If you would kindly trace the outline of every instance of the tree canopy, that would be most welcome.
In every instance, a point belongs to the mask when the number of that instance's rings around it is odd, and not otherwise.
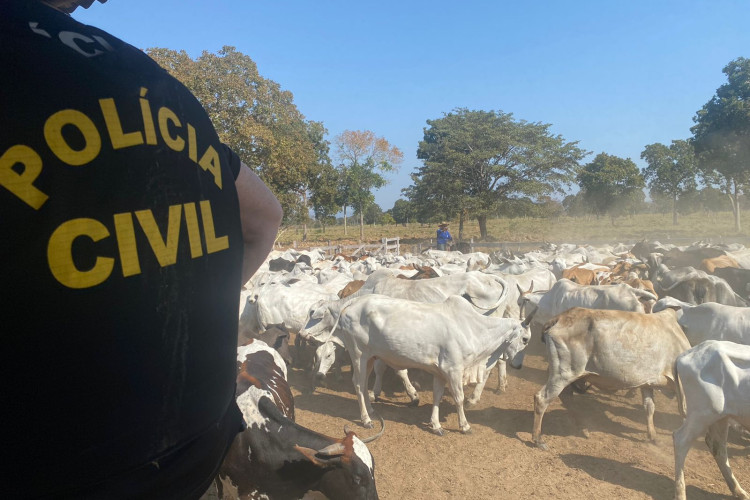
[[[698,111],[693,119],[695,124],[691,129],[693,135],[693,143],[706,184],[717,186],[730,197],[735,218],[735,230],[741,231],[740,205],[739,199],[750,183],[750,59],[739,58],[732,61],[722,70],[728,81],[717,89],[716,94]]]
[[[387,184],[387,179],[380,174],[395,171],[403,160],[403,154],[397,147],[393,146],[384,138],[378,137],[371,131],[354,131],[346,130],[335,138],[336,156],[339,161],[338,169],[340,174],[339,195],[339,200],[344,207],[345,216],[347,206],[352,206],[360,218],[360,240],[364,239],[364,216],[369,206],[374,204],[374,196],[371,191]]]
[[[495,213],[500,203],[519,196],[537,197],[563,192],[563,187],[572,181],[579,161],[589,153],[577,147],[577,142],[566,142],[561,136],[552,134],[549,130],[551,125],[514,119],[513,114],[500,111],[481,111],[458,108],[438,119],[428,120],[423,139],[419,144],[417,157],[425,162],[412,177],[414,184],[404,191],[418,207],[417,212],[429,211],[440,218],[448,218],[458,214],[462,225],[465,216],[478,218],[481,238],[487,238],[486,217]]]
[[[279,84],[260,75],[256,65],[250,57],[226,45],[216,54],[205,51],[195,61],[184,52],[161,48],[151,48],[146,51],[153,59],[179,80],[196,96],[208,113],[222,141],[229,145],[270,187],[282,204],[287,222],[303,222],[308,219],[307,196],[325,167],[330,164],[325,128],[320,122],[307,121],[294,104],[292,93],[281,89]]]
[[[616,216],[624,213],[633,212],[643,201],[645,197],[642,189],[645,185],[644,179],[635,163],[630,159],[625,159],[604,153],[600,153],[579,172],[577,179],[585,202],[598,215],[609,214],[612,218],[613,223]]]
[[[673,140],[669,147],[660,143],[648,144],[641,154],[641,158],[647,162],[648,166],[643,173],[644,177],[647,181],[652,197],[657,196],[667,197],[671,200],[673,219],[673,226],[678,224],[678,200],[683,197],[687,197],[696,190],[697,165],[692,144],[684,140]]]

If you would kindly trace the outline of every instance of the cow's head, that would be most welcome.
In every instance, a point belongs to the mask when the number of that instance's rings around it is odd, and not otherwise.
[[[275,325],[268,325],[265,331],[255,337],[261,340],[274,349],[279,353],[289,369],[293,364],[293,359],[289,347],[288,341],[290,336],[289,332],[283,324],[279,324]]]
[[[523,366],[524,351],[531,337],[531,332],[526,321],[515,323],[510,331],[507,335],[504,345],[506,345],[504,357],[508,360],[513,368],[519,369]]]
[[[313,374],[312,388],[313,390],[324,380],[326,375],[333,365],[336,359],[336,343],[328,341],[323,343],[316,349],[314,357]]]
[[[335,326],[337,319],[331,311],[331,304],[327,301],[322,300],[317,302],[311,306],[308,312],[307,319],[305,326],[299,333],[304,339],[313,339],[322,342],[326,341]]]
[[[519,306],[519,319],[523,320],[531,315],[535,312],[537,305],[538,297],[533,294],[534,283],[532,279],[530,287],[526,292],[519,286],[521,285],[516,284],[519,294],[517,301],[517,305]]]
[[[320,450],[316,450],[299,446],[294,446],[305,458],[317,466],[327,470],[320,479],[317,489],[332,500],[346,500],[350,499],[363,500],[374,500],[378,498],[374,475],[374,460],[365,443],[373,441],[382,435],[385,429],[384,420],[380,417],[382,429],[374,436],[360,440],[355,433],[345,429],[346,434],[344,438]]]

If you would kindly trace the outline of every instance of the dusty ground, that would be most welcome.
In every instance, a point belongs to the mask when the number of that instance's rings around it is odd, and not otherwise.
[[[533,396],[545,382],[547,365],[542,343],[532,338],[522,370],[508,369],[509,385],[506,394],[495,394],[497,379],[494,371],[478,405],[465,411],[473,433],[465,435],[458,431],[457,416],[452,401],[445,397],[439,406],[445,436],[438,437],[427,430],[432,405],[431,378],[418,372],[412,377],[421,383],[419,407],[408,407],[409,399],[393,375],[389,378],[383,402],[374,402],[374,407],[386,420],[386,432],[380,439],[368,445],[376,461],[375,472],[380,499],[493,499],[544,498],[567,499],[673,499],[674,464],[671,433],[682,424],[675,402],[657,392],[655,422],[657,430],[657,444],[646,441],[645,415],[638,392],[631,398],[622,393],[607,394],[594,390],[574,397],[580,416],[589,428],[590,437],[585,439],[559,401],[552,403],[545,414],[542,429],[550,450],[542,451],[532,446]],[[347,424],[361,436],[372,435],[377,429],[368,430],[359,425],[359,409],[353,392],[350,374],[345,368],[343,381],[336,381],[329,373],[327,387],[309,393],[309,377],[302,369],[290,371],[289,378],[294,394],[298,423],[331,436],[343,437],[343,425]],[[702,440],[698,440],[688,455],[686,465],[687,497],[692,500],[732,498],[717,466]],[[736,477],[746,489],[750,488],[750,441],[730,436],[729,459]]]

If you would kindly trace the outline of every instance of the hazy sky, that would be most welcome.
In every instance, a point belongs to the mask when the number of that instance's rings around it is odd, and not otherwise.
[[[693,116],[726,80],[721,68],[736,57],[750,57],[750,2],[745,0],[615,1],[414,1],[409,0],[369,2],[346,1],[166,0],[111,0],[74,13],[77,20],[100,27],[139,48],[162,47],[185,51],[195,59],[203,51],[215,52],[229,44],[256,61],[260,74],[294,93],[295,103],[307,119],[324,122],[331,139],[345,130],[370,130],[404,151],[404,163],[389,185],[375,193],[382,210],[389,209],[410,181],[409,174],[421,163],[415,156],[426,122],[459,107],[510,112],[518,119],[549,123],[553,132],[593,153],[584,162],[601,152],[629,158],[644,167],[639,155],[646,144],[689,138]]]

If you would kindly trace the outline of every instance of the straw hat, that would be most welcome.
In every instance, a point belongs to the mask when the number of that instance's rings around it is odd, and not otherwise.
[[[447,227],[449,225],[448,222],[442,221],[439,225],[439,227]]]

